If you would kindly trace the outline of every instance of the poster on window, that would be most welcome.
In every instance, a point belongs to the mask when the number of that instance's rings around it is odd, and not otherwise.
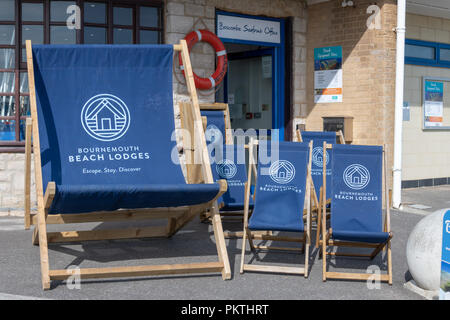
[[[440,295],[439,293],[440,300],[450,300],[450,210],[444,214],[443,221],[443,232],[442,247],[441,270]]]
[[[443,100],[444,86],[443,82],[437,81],[425,80],[424,97],[424,127],[437,127],[442,126],[443,120]]]
[[[314,99],[315,103],[335,103],[342,102],[342,46],[335,46],[333,47],[314,48],[314,55]]]

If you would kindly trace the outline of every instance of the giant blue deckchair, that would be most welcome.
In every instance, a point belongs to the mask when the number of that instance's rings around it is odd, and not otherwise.
[[[202,211],[210,209],[218,254],[218,262],[80,269],[80,278],[101,278],[212,272],[222,272],[223,279],[229,279],[231,275],[222,227],[216,201],[226,190],[226,181],[214,183],[202,128],[198,125],[193,133],[197,140],[197,152],[201,160],[202,182],[196,184],[186,183],[179,164],[173,133],[175,128],[172,89],[172,67],[174,51],[181,51],[185,67],[187,83],[192,102],[191,117],[198,122],[202,122],[186,42],[182,40],[180,45],[144,45],[140,46],[84,45],[69,46],[53,45],[32,46],[30,41],[26,42],[30,92],[38,213],[27,218],[35,227],[34,242],[39,243],[43,289],[49,289],[51,280],[64,280],[72,275],[66,270],[50,270],[48,258],[48,242],[58,242],[171,236]],[[132,219],[168,219],[166,226],[114,230],[102,230],[47,233],[46,224],[114,221]],[[30,157],[28,153],[26,164],[29,173]],[[31,143],[31,136],[27,136],[28,151]]]
[[[340,143],[345,145],[345,141],[343,137],[342,131],[337,132],[321,131],[301,131],[297,130],[297,136],[299,141],[309,143],[307,142],[313,141],[312,161],[312,175],[315,192],[312,192],[312,220],[317,222],[316,243],[316,248],[318,248],[318,243],[320,238],[321,220],[321,213],[320,209],[322,200],[321,193],[323,190],[322,186],[323,178],[323,143],[325,142],[328,144],[335,145],[338,137]],[[326,170],[326,174],[328,185],[331,181],[331,168]],[[327,206],[329,206],[331,200],[330,197],[330,187],[326,193]],[[327,154],[328,164],[331,157]],[[318,194],[320,198],[316,198]],[[314,218],[313,214],[317,214]]]
[[[310,239],[310,214],[311,170],[311,157],[312,143],[278,142],[274,148],[278,148],[278,157],[268,151],[268,143],[260,144],[255,192],[255,207],[250,217],[249,211],[250,187],[254,170],[250,170],[246,190],[246,204],[244,214],[244,229],[240,272],[250,271],[295,274],[301,274],[308,277],[308,266]],[[304,267],[294,267],[248,264],[244,264],[247,239],[253,254],[257,254],[259,250],[268,250],[273,249],[277,250],[300,251],[305,252],[305,260]],[[252,243],[254,239],[294,242],[303,243],[302,248],[290,247],[280,247],[256,245]],[[261,235],[255,236],[252,231],[277,231],[293,233],[303,233],[303,237],[298,237],[274,235]],[[250,166],[256,166],[256,161],[254,160],[256,143],[252,138],[249,146]],[[263,161],[261,155],[267,155],[271,153],[271,161]],[[306,207],[306,226],[303,220],[303,214]]]
[[[331,149],[331,162],[332,176],[329,188],[325,177],[323,181],[324,189],[331,188],[331,208],[330,229],[326,230],[325,206],[322,200],[322,230],[323,238],[320,242],[322,246],[323,270],[323,282],[329,278],[336,279],[346,279],[365,280],[374,278],[374,274],[366,273],[355,273],[333,272],[327,271],[327,256],[344,256],[365,257],[373,260],[383,249],[387,248],[387,274],[381,274],[378,279],[392,284],[391,242],[392,234],[390,228],[390,210],[388,200],[388,194],[386,163],[386,153],[381,146],[337,145],[328,145],[324,142],[323,147],[326,158],[326,149]],[[373,251],[368,254],[328,251],[328,247],[332,248],[340,246],[362,248],[368,248]],[[383,198],[382,184],[384,174],[384,197],[386,214],[383,222],[382,202]],[[324,159],[324,172],[326,169],[326,159]]]

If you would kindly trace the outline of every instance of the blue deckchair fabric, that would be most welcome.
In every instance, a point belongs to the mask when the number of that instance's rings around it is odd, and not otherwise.
[[[307,143],[279,142],[278,159],[273,159],[268,163],[263,162],[263,154],[270,154],[269,145],[261,144],[259,149],[258,166],[258,175],[257,179],[254,211],[249,221],[249,229],[254,230],[262,230],[304,232],[303,214],[306,186],[307,169],[309,157],[309,148]]]
[[[214,144],[218,144],[220,145],[225,144],[226,131],[225,123],[224,112],[219,110],[210,111],[202,110],[201,113],[202,116],[206,116],[207,120],[207,126],[205,131],[205,135],[207,143]]]
[[[125,208],[136,208],[187,205],[206,202],[213,199],[220,187],[216,184],[202,185],[187,185],[179,165],[175,163],[178,159],[175,152],[176,143],[172,136],[174,129],[172,78],[173,46],[167,45],[118,46],[106,45],[34,45],[33,50],[43,181],[43,188],[50,180],[56,183],[56,195],[49,213],[76,213]]]
[[[336,144],[336,132],[331,132],[305,131],[301,132],[303,142],[310,143],[308,142],[313,141],[312,162],[312,166],[311,173],[315,188],[316,193],[319,198],[320,193],[320,189],[323,185],[323,142],[334,145]],[[331,169],[329,165],[331,158],[331,153],[327,151],[327,162],[326,160],[327,168],[327,184],[329,185],[331,182]],[[331,196],[331,190],[327,187],[326,194],[326,199],[329,199]]]
[[[378,146],[341,145],[337,144],[331,149],[332,157],[332,177],[331,190],[332,194],[331,211],[331,225],[333,238],[341,240],[374,243],[380,243],[385,242],[388,238],[390,234],[383,232],[382,219],[382,147]]]
[[[222,154],[217,153],[211,162],[213,175],[215,181],[222,179],[226,179],[228,186],[227,192],[222,195],[218,200],[219,203],[224,203],[224,207],[221,208],[221,211],[239,211],[244,209],[245,189],[245,184],[247,181],[247,175],[245,159],[245,149],[244,145],[223,145]],[[250,208],[253,208],[253,200],[250,196]]]

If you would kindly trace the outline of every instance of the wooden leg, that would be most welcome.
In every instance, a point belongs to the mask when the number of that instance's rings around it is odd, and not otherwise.
[[[242,242],[241,256],[240,271],[241,275],[244,271],[244,262],[245,256],[246,242],[247,234],[248,234],[246,226],[244,225],[243,237]]]
[[[391,241],[389,238],[387,245],[387,253],[388,275],[388,281],[389,285],[392,285],[393,281],[392,274],[392,262],[391,245]]]
[[[230,267],[228,255],[223,230],[221,218],[217,206],[217,202],[215,202],[213,208],[212,206],[211,212],[212,216],[211,216],[215,239],[220,262],[223,263],[222,277],[224,280],[231,279],[231,267]]]
[[[44,290],[50,289],[49,263],[48,251],[47,236],[46,228],[45,213],[43,208],[40,208],[38,212],[38,224],[36,227],[39,239],[40,259],[41,265],[41,269],[42,285]]]
[[[26,123],[26,130],[25,153],[25,164],[24,187],[24,227],[27,231],[30,227],[31,221],[30,211],[31,203],[30,198],[31,190],[31,140],[32,122],[31,118],[27,118]]]

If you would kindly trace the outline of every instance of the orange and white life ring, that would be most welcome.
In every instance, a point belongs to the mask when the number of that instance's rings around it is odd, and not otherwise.
[[[217,57],[217,67],[214,73],[210,77],[206,78],[202,78],[198,76],[193,72],[194,79],[196,87],[201,90],[207,90],[213,88],[221,83],[227,71],[228,60],[226,50],[221,40],[213,33],[208,30],[202,29],[193,31],[186,35],[185,40],[186,40],[189,51],[197,42],[202,41],[209,43],[214,49],[216,53]],[[180,68],[184,75],[184,67],[182,61],[181,55],[179,55],[179,60]]]

